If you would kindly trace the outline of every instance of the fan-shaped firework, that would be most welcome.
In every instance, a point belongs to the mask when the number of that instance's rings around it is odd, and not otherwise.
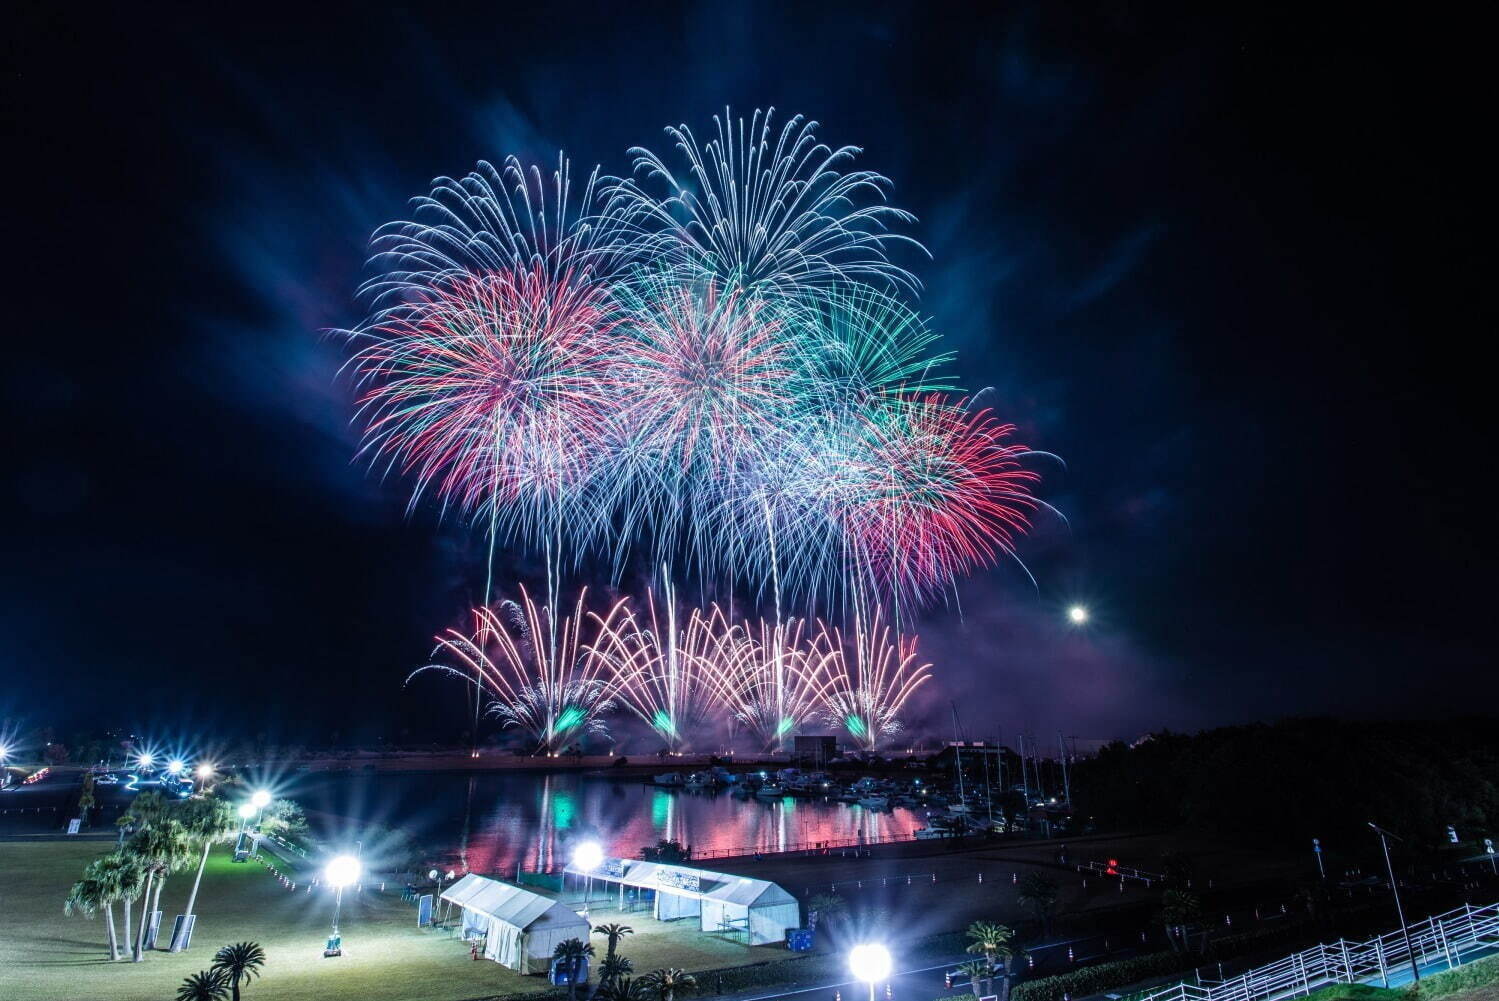
[[[665,130],[686,161],[676,171],[648,148],[635,148],[634,178],[617,181],[608,191],[609,208],[630,230],[636,256],[646,260],[665,260],[691,274],[705,273],[740,288],[763,294],[772,292],[798,300],[839,280],[916,287],[914,275],[889,261],[885,250],[890,243],[915,241],[888,231],[889,224],[913,221],[911,214],[883,203],[890,180],[872,171],[847,169],[862,150],[848,145],[834,149],[816,140],[817,123],[794,115],[773,135],[772,110],[755,111],[751,119],[714,116],[714,136],[702,145],[686,124]]]
[[[748,623],[730,630],[725,642],[719,644],[714,679],[717,697],[734,722],[752,734],[761,750],[778,750],[806,724],[824,712],[829,683],[828,669],[837,658],[836,653],[813,646],[805,634],[805,620],[793,619],[778,625],[761,620],[755,627]]]
[[[682,622],[670,588],[661,609],[650,594],[643,614],[631,612],[599,620],[599,636],[591,650],[612,674],[611,690],[664,740],[669,749],[678,750],[696,733],[712,706],[713,688],[710,678],[725,654],[720,649],[729,631],[716,606],[706,613],[694,608]]]
[[[609,630],[625,604],[617,602],[603,618],[585,615],[586,588],[581,592],[571,615],[558,620],[555,609],[535,602],[522,587],[520,601],[473,609],[473,633],[450,630],[439,638],[434,655],[447,654],[456,663],[433,663],[412,674],[434,669],[468,679],[491,697],[490,714],[501,720],[504,727],[515,727],[531,735],[539,753],[553,753],[585,733],[602,734],[608,732],[604,716],[615,708],[601,664],[584,641],[585,622],[595,622],[600,630]]]
[[[817,639],[818,648],[836,652],[836,659],[831,663],[826,705],[826,722],[845,730],[850,738],[863,749],[872,751],[886,738],[902,731],[900,712],[913,693],[930,678],[930,664],[917,664],[916,639],[895,635],[877,610],[867,622],[856,616],[855,627],[846,637],[841,629],[824,629]]]

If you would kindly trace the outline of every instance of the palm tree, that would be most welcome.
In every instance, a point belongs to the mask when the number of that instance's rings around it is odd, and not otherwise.
[[[85,877],[96,881],[100,889],[100,903],[104,910],[109,941],[111,962],[121,959],[113,907],[122,898],[123,884],[126,877],[126,866],[120,857],[112,855],[94,860],[85,870]]]
[[[553,958],[560,961],[568,973],[568,993],[569,1001],[575,1001],[577,981],[585,957],[594,956],[593,946],[576,937],[559,942],[555,949]]]
[[[122,941],[127,949],[132,944],[132,908],[135,901],[142,893],[146,876],[144,868],[136,858],[118,851],[91,863],[100,869],[99,878],[113,889],[112,899],[122,903],[124,925]]]
[[[696,978],[684,970],[676,968],[666,968],[653,971],[640,978],[640,985],[653,1001],[675,1001],[677,991],[690,992],[697,988]]]
[[[142,895],[142,909],[133,958],[134,963],[142,960],[150,924],[149,915],[159,909],[160,894],[167,874],[181,868],[188,860],[192,849],[181,824],[174,820],[153,819],[150,823],[131,837],[125,848],[139,860],[146,872],[146,888]],[[156,892],[152,897],[153,884]]]
[[[610,983],[608,987],[601,988],[599,997],[604,1001],[646,1001],[646,991],[642,983],[627,976],[622,976]],[[616,961],[628,964],[628,960],[618,956]]]
[[[600,977],[601,989],[619,977],[633,972],[633,962],[623,955],[606,955],[600,967]]]
[[[808,928],[815,930],[820,919],[825,917],[832,918],[847,911],[846,900],[837,894],[823,894],[819,893],[809,898],[807,902],[807,912]]]
[[[994,922],[977,921],[971,924],[966,933],[970,941],[966,951],[971,954],[982,955],[989,968],[991,981],[998,961],[1003,961],[1004,979],[1001,988],[1001,998],[1007,1001],[1009,992],[1009,980],[1013,961],[1023,955],[1023,951],[1016,941],[1014,929]]]
[[[980,990],[980,983],[992,975],[992,967],[986,962],[978,960],[966,962],[958,967],[958,971],[969,980],[972,994],[976,997],[984,997],[984,992]]]
[[[1055,906],[1058,895],[1058,887],[1056,882],[1038,873],[1030,873],[1021,879],[1017,898],[1020,903],[1031,911],[1043,925],[1043,931],[1050,933],[1051,913]]]
[[[202,845],[202,851],[195,879],[184,912],[185,918],[179,935],[175,935],[170,945],[170,951],[179,952],[186,948],[194,913],[194,908],[210,849],[213,843],[235,828],[233,813],[228,804],[220,799],[209,796],[188,801],[179,812],[179,817],[188,836]]]
[[[123,821],[127,820],[138,831],[167,820],[170,814],[170,803],[158,792],[150,790],[136,794],[129,809],[119,820]]]
[[[1200,902],[1198,897],[1189,891],[1177,889],[1170,889],[1163,892],[1161,918],[1166,929],[1168,940],[1173,950],[1179,951],[1187,946],[1186,926],[1200,914]]]
[[[247,983],[261,974],[261,967],[266,963],[266,956],[261,946],[254,942],[247,941],[221,947],[215,955],[212,968],[223,972],[228,981],[233,1001],[240,1001],[241,982]]]
[[[107,905],[110,901],[109,890],[106,884],[86,871],[84,878],[73,884],[64,901],[64,911],[66,915],[80,913],[91,917],[99,908]],[[107,914],[107,934],[111,960],[118,958],[118,947],[111,907]]]
[[[176,995],[176,1001],[225,1001],[229,994],[228,976],[222,969],[212,968],[185,978]]]
[[[623,937],[634,932],[633,928],[627,925],[612,923],[593,927],[594,932],[606,936],[607,942],[605,959],[600,971],[600,980],[601,986],[607,984],[612,977],[611,969],[614,965],[618,944]],[[623,972],[629,972],[629,962],[625,960],[626,968]]]

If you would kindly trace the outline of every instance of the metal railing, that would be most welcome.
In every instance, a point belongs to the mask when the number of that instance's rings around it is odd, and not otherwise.
[[[1223,981],[1203,981],[1197,985],[1181,983],[1139,996],[1141,1001],[1273,1001],[1304,996],[1328,985],[1361,983],[1385,986],[1402,983],[1409,974],[1412,951],[1419,968],[1442,963],[1449,969],[1462,964],[1465,954],[1499,946],[1499,902],[1478,909],[1467,905],[1409,926],[1410,953],[1399,929],[1367,941],[1321,944]]]
[[[1149,872],[1131,867],[1090,860],[1077,864],[1076,868],[1079,873],[1090,873],[1140,881],[1148,887],[1154,882],[1159,882],[1165,878],[1163,874]]]
[[[913,830],[908,832],[860,838],[850,837],[786,843],[774,846],[739,846],[720,848],[692,848],[692,861],[717,858],[749,857],[754,855],[777,856],[805,852],[810,853],[868,847],[886,844],[913,842],[917,840]]]

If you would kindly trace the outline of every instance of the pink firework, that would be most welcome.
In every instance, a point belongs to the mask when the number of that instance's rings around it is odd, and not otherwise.
[[[1015,556],[1015,539],[1029,528],[1029,513],[1039,505],[1031,490],[1040,477],[1021,465],[1020,459],[1033,453],[1025,446],[1006,443],[1015,427],[995,421],[986,411],[971,413],[937,393],[916,399],[901,400],[871,409],[863,415],[857,439],[851,445],[847,487],[832,498],[835,517],[847,531],[861,571],[900,602],[919,601],[949,586],[955,577],[1005,556]]]
[[[559,500],[570,487],[585,481],[596,444],[610,421],[611,399],[603,377],[615,327],[605,288],[538,266],[478,275],[451,274],[412,294],[406,304],[389,310],[365,333],[370,342],[353,358],[366,389],[360,407],[366,419],[365,452],[415,478],[414,498],[430,491],[470,513],[487,511],[512,532],[535,532],[541,513],[557,514]]]

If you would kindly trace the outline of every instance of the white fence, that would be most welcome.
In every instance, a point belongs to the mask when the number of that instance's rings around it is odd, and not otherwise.
[[[1459,966],[1469,955],[1499,946],[1499,902],[1478,909],[1467,905],[1409,926],[1410,953],[1400,929],[1364,942],[1339,941],[1317,946],[1220,982],[1204,981],[1199,985],[1177,984],[1139,997],[1139,1001],[1275,1001],[1307,995],[1323,987],[1339,983],[1362,983],[1388,986],[1405,982],[1410,976],[1411,954],[1425,973]]]

